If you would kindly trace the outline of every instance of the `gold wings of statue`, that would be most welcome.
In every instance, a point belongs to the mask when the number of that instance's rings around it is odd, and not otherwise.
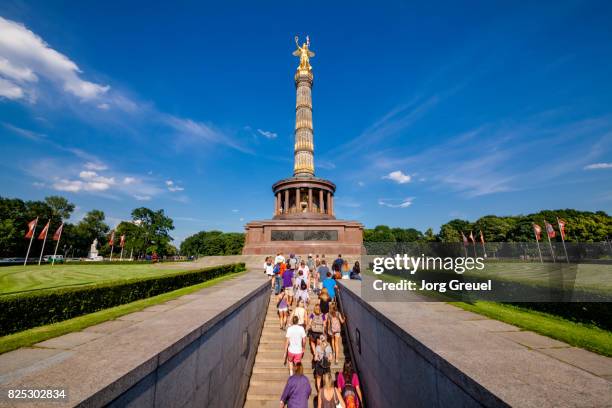
[[[309,58],[314,57],[315,53],[309,50],[310,41],[308,36],[306,37],[306,41],[301,47],[299,44],[299,37],[295,35],[295,41],[297,48],[292,54],[293,55],[300,58],[300,64],[299,69],[306,69],[310,70],[311,68],[309,62]]]

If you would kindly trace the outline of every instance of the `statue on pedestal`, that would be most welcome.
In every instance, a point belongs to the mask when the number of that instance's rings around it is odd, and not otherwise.
[[[88,254],[88,260],[94,260],[98,261],[103,259],[103,257],[99,256],[99,254],[97,248],[98,242],[97,238],[95,238],[92,243]]]

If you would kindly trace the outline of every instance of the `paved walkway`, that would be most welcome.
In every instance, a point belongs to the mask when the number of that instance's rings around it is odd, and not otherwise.
[[[466,376],[475,381],[510,406],[535,407],[612,407],[612,359],[511,325],[440,302],[419,302],[378,301],[366,303],[394,324],[384,323],[370,312],[361,311],[362,316],[347,316],[361,332],[362,358],[371,359],[367,373],[360,373],[365,388],[381,391],[376,400],[385,401],[390,392],[385,390],[404,390],[400,397],[404,398],[414,386],[414,377],[404,374],[404,370],[411,372],[410,362],[417,363],[414,359],[408,361],[405,356],[415,354],[411,349],[426,359],[455,383],[466,389],[470,387]],[[362,286],[358,281],[342,281],[343,289],[361,298]],[[390,335],[390,326],[396,326],[407,335]],[[380,372],[403,372],[398,376],[386,376]],[[423,396],[430,397],[427,390],[420,390]],[[406,354],[399,351],[400,345]]]
[[[289,376],[288,366],[283,366],[283,359],[285,340],[285,330],[280,330],[275,299],[272,295],[268,308],[261,339],[259,344],[245,404],[245,408],[263,407],[268,408],[278,408],[281,395]],[[309,406],[314,406],[314,399],[316,392],[313,371],[311,363],[313,358],[307,338],[306,350],[303,360],[304,374],[310,379],[312,391]],[[344,345],[341,345],[337,364],[332,363],[331,370],[333,377],[337,371],[341,371],[344,363]],[[312,311],[315,303],[311,301],[308,310],[309,316]]]
[[[207,324],[263,283],[266,279],[262,273],[249,272],[176,299],[90,327],[78,332],[74,332],[0,355],[0,389],[64,388],[68,390],[69,400],[67,404],[53,404],[53,406],[74,406],[109,386],[122,387],[127,375],[139,370],[152,370],[151,364],[157,364],[160,353],[169,356],[179,350]],[[25,401],[18,406],[25,407],[31,405]],[[6,406],[7,402],[0,399],[0,406]]]

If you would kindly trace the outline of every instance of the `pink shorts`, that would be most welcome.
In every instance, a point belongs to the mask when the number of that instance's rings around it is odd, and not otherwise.
[[[295,353],[288,352],[287,357],[288,362],[293,363],[300,363],[303,355],[303,353],[293,354]]]

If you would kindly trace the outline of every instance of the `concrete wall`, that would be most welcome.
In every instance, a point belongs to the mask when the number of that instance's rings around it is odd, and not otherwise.
[[[347,288],[340,288],[340,302],[343,312],[347,318],[347,330],[349,335],[352,359],[358,371],[363,388],[365,401],[368,407],[399,407],[403,406],[420,407],[457,407],[508,406],[508,405],[434,353],[364,301],[357,295]],[[408,303],[396,303],[398,308],[411,307]]]
[[[142,368],[137,368],[126,376],[137,376],[141,379],[109,404],[112,407],[242,407],[244,401],[269,299],[269,285],[267,282],[205,324],[196,338],[186,337],[171,348],[158,355],[157,364],[149,368],[143,377]],[[81,405],[98,406],[95,395]],[[121,382],[130,380],[124,377]]]

